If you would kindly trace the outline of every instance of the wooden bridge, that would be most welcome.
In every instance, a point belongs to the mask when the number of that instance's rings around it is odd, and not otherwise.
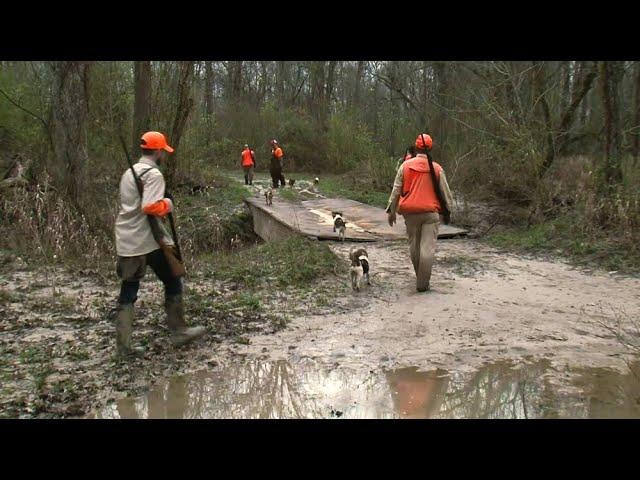
[[[299,203],[288,202],[274,195],[272,206],[267,206],[263,196],[246,198],[245,202],[252,212],[255,233],[267,241],[294,235],[302,235],[320,240],[338,240],[338,233],[333,231],[333,211],[341,212],[347,226],[345,240],[359,242],[372,242],[382,240],[390,240],[407,239],[404,223],[400,215],[397,222],[392,228],[388,225],[386,213],[383,209],[346,199],[327,198],[303,201]],[[467,235],[467,231],[454,226],[441,224],[438,238],[449,238]]]

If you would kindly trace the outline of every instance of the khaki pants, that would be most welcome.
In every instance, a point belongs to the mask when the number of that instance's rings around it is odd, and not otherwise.
[[[410,254],[416,276],[416,286],[418,290],[423,290],[428,289],[431,275],[434,258],[439,226],[439,217],[438,213],[420,213],[403,215],[409,240]]]

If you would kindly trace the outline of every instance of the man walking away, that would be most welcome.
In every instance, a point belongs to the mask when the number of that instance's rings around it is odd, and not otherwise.
[[[272,179],[273,188],[278,188],[279,182],[283,188],[285,185],[285,178],[282,172],[283,166],[283,152],[277,141],[275,139],[270,141],[272,148],[272,155],[270,167],[270,172]]]
[[[248,144],[245,144],[242,152],[241,153],[241,165],[244,171],[245,185],[252,185],[253,175],[253,171],[256,165],[255,156],[255,152],[249,148]]]
[[[410,254],[416,276],[416,287],[418,292],[423,292],[429,290],[432,267],[434,258],[440,218],[438,214],[450,211],[453,205],[453,199],[442,168],[438,163],[433,162],[435,177],[443,199],[446,205],[441,205],[436,188],[432,180],[427,152],[431,150],[433,141],[428,134],[421,134],[416,138],[415,146],[417,155],[413,158],[403,162],[398,169],[386,211],[388,215],[388,222],[391,227],[396,221],[396,211],[404,216],[407,234],[409,239]]]
[[[165,136],[159,132],[152,131],[144,134],[141,140],[142,157],[132,166],[143,187],[142,199],[130,168],[122,175],[119,190],[119,211],[115,224],[115,235],[117,256],[117,274],[122,280],[117,309],[116,326],[116,342],[118,354],[122,356],[142,353],[142,349],[131,347],[131,339],[134,316],[134,307],[140,282],[149,266],[164,284],[166,321],[171,334],[171,343],[176,346],[182,345],[205,334],[205,327],[187,328],[184,319],[181,279],[173,276],[165,255],[153,235],[147,215],[155,216],[165,244],[174,246],[173,240],[159,220],[173,210],[173,201],[165,196],[165,181],[158,167],[174,149],[168,145]]]

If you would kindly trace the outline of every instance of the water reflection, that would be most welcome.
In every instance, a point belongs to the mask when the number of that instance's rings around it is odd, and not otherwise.
[[[548,362],[514,364],[506,362],[490,364],[472,373],[449,373],[443,370],[420,371],[413,367],[383,372],[356,372],[345,369],[329,369],[310,360],[293,364],[282,360],[273,361],[232,362],[218,370],[171,378],[154,388],[146,396],[125,399],[107,407],[97,414],[98,418],[327,418],[335,417],[348,418],[605,418],[609,417],[640,418],[640,383],[636,376],[603,369],[574,371],[562,385],[550,382]]]

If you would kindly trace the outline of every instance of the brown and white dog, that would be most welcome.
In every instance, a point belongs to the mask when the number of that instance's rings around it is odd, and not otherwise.
[[[341,212],[331,212],[334,220],[334,224],[333,231],[338,232],[340,241],[344,241],[346,232],[346,223],[343,218]]]
[[[370,268],[368,255],[367,250],[361,247],[356,249],[352,249],[350,252],[349,257],[351,261],[352,269],[357,268],[358,264],[362,270],[362,278],[366,280],[367,285],[371,285],[370,280],[369,274]],[[353,284],[353,277],[352,279],[352,286]],[[358,288],[359,290],[359,283]]]
[[[360,292],[360,287],[363,276],[363,266],[358,258],[353,258],[351,262],[350,273],[351,282],[352,290]]]

